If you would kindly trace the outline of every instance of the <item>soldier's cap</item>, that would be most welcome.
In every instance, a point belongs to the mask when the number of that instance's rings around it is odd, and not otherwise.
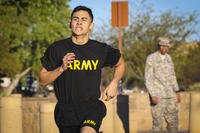
[[[158,40],[158,42],[159,40],[158,45],[165,46],[170,46],[170,42],[169,44],[170,41],[171,40],[165,37],[159,37]]]

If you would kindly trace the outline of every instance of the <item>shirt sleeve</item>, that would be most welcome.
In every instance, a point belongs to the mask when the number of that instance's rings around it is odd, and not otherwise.
[[[145,68],[145,84],[147,89],[151,96],[156,96],[156,91],[154,89],[154,69],[153,71],[154,68],[153,67],[154,63],[152,59],[153,58],[147,57]]]
[[[106,66],[112,67],[117,64],[121,56],[121,55],[118,49],[116,49],[108,45],[106,45],[106,52],[104,64],[103,66],[105,67]]]
[[[43,56],[42,58],[41,56],[41,60],[40,58],[43,67],[46,69],[48,70],[46,71],[51,71],[55,69],[61,65],[60,62],[61,61],[55,58],[57,57],[56,54],[55,50],[53,46],[49,46],[45,52]]]

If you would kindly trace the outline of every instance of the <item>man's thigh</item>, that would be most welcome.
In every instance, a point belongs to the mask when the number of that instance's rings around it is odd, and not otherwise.
[[[152,106],[151,110],[152,109],[153,126],[153,129],[156,130],[161,130],[162,128],[162,123],[163,117],[165,106],[163,100],[159,100],[161,101],[156,105]]]
[[[81,133],[97,133],[95,129],[91,127],[87,126],[85,126],[81,128]]]
[[[81,126],[84,130],[86,128],[84,127],[89,127],[87,128],[86,129],[90,130],[88,129],[93,128],[95,132],[96,131],[98,133],[99,131],[100,126],[104,117],[106,114],[106,108],[103,102],[101,101],[96,101],[98,102],[94,103],[93,104],[90,109],[89,107],[87,111],[87,115],[85,115],[85,117],[82,122]]]

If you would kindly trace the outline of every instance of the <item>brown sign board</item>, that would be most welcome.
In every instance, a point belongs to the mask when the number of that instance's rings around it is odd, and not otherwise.
[[[112,1],[112,26],[115,27],[124,27],[128,26],[128,1]]]

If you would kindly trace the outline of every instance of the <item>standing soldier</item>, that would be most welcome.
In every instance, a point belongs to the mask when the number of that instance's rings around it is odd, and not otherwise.
[[[176,78],[175,74],[174,67],[172,60],[169,54],[167,54],[169,46],[169,39],[167,38],[161,37],[157,40],[159,40],[158,47],[158,51],[155,52],[151,54],[147,57],[145,69],[145,83],[147,88],[150,95],[150,99],[152,107],[153,127],[153,131],[158,131],[162,130],[162,121],[163,117],[164,117],[167,123],[167,129],[171,132],[177,131],[178,129],[178,112],[177,105],[176,103],[180,102],[180,98],[179,89]]]

